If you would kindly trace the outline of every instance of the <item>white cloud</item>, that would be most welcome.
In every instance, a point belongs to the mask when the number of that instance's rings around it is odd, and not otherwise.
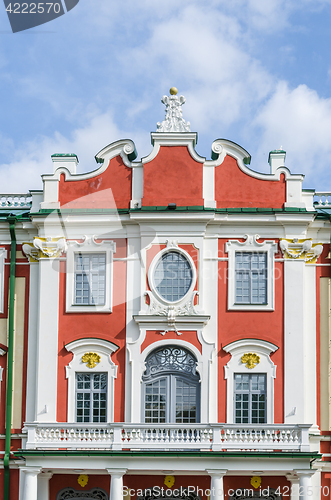
[[[331,141],[331,99],[322,98],[313,90],[303,84],[291,90],[286,82],[280,82],[274,94],[257,115],[252,125],[260,127],[261,137],[258,148],[257,163],[268,152],[281,146],[287,151],[287,165],[293,173],[305,173],[307,178],[305,183],[306,187],[316,187],[316,181],[328,188],[331,188],[330,171]]]
[[[76,153],[80,159],[83,158],[83,162],[77,166],[80,172],[86,172],[95,170],[98,166],[94,159],[94,157],[102,148],[111,143],[122,138],[136,138],[139,144],[146,146],[144,139],[139,131],[133,131],[125,132],[118,129],[110,113],[105,113],[94,118],[84,127],[79,128],[73,131],[70,137],[65,137],[57,132],[51,137],[41,137],[18,148],[14,149],[10,163],[0,165],[1,185],[1,192],[25,193],[30,189],[42,189],[42,183],[39,175],[46,173],[52,173],[52,164],[50,156],[55,153]],[[7,140],[7,145],[12,144]]]

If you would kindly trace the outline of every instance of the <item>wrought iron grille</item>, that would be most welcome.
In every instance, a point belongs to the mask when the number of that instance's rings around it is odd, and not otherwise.
[[[78,491],[72,488],[65,488],[58,493],[56,500],[67,500],[71,499],[82,500],[84,499],[89,500],[109,500],[108,494],[103,490],[99,488],[94,488],[88,491],[82,492],[84,491]]]
[[[152,352],[146,359],[146,370],[144,374],[144,379],[155,376],[157,374],[165,372],[179,372],[187,374],[187,375],[196,376],[196,360],[193,355],[183,348],[176,346],[167,346]]]

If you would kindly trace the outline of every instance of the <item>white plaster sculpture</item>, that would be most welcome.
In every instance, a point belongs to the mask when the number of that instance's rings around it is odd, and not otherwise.
[[[186,101],[184,96],[177,96],[177,90],[174,86],[170,90],[170,96],[162,96],[161,102],[165,104],[166,108],[166,114],[165,119],[162,123],[158,122],[157,125],[157,132],[190,132],[190,123],[185,121],[182,116],[182,105]]]

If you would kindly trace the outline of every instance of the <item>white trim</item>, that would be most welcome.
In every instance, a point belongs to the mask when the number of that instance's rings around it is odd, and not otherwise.
[[[81,244],[77,241],[68,241],[66,279],[66,312],[112,312],[113,290],[113,254],[116,250],[116,243],[113,241],[104,239],[99,243],[96,242],[97,237],[86,237],[85,235],[84,240]],[[105,305],[78,305],[74,304],[75,281],[74,268],[74,258],[76,253],[81,253],[98,254],[102,253],[106,255],[106,280],[105,301]]]
[[[159,152],[161,146],[186,146],[192,158],[197,162],[202,164],[206,161],[205,157],[201,157],[194,149],[197,141],[197,132],[187,132],[183,133],[179,132],[151,132],[151,140],[153,147],[153,149],[149,155],[145,157],[141,160],[143,164],[150,162],[155,159]]]
[[[274,379],[276,376],[276,367],[270,358],[270,354],[276,351],[278,347],[272,343],[258,339],[253,339],[242,339],[231,343],[223,347],[224,351],[231,354],[231,358],[227,365],[224,367],[225,377],[227,381],[227,423],[234,423],[234,408],[233,404],[234,386],[233,380],[234,378],[234,373],[243,373],[250,374],[261,373],[266,374],[267,384],[267,423],[271,425],[274,421]],[[252,369],[248,368],[241,361],[241,357],[247,352],[253,352],[260,356],[260,362]]]
[[[266,240],[261,243],[257,241],[260,238],[257,234],[253,236],[245,235],[245,241],[241,242],[237,240],[229,240],[226,244],[226,254],[227,252],[229,257],[228,272],[228,310],[245,310],[249,311],[254,310],[264,311],[267,310],[274,310],[275,306],[275,291],[274,268],[274,256],[277,251],[277,243],[273,240]],[[267,253],[267,304],[235,304],[235,255],[236,251],[253,252],[263,252]]]
[[[118,350],[119,347],[108,341],[97,338],[83,338],[65,345],[66,350],[74,354],[72,361],[65,367],[66,371],[66,377],[68,380],[68,408],[67,421],[72,423],[75,422],[75,381],[76,373],[106,372],[108,376],[107,403],[107,422],[114,422],[114,380],[117,376],[117,366],[111,359],[111,355]],[[93,368],[88,368],[82,360],[82,356],[87,352],[95,352],[101,356],[101,361]]]
[[[4,313],[4,292],[5,288],[4,279],[4,272],[5,260],[7,257],[7,250],[4,248],[0,248],[0,313]]]
[[[146,335],[146,330],[143,330],[137,342],[127,343],[127,348],[129,355],[128,362],[131,366],[131,379],[132,383],[131,390],[131,415],[134,416],[133,421],[139,423],[138,418],[141,419],[142,413],[142,376],[145,370],[145,360],[149,353],[155,349],[169,345],[174,345],[182,347],[193,353],[197,360],[197,371],[200,376],[200,393],[201,401],[200,405],[201,410],[200,419],[201,422],[209,422],[209,403],[210,387],[211,383],[210,378],[210,364],[213,360],[214,350],[214,344],[210,344],[204,341],[202,334],[198,331],[198,338],[202,346],[202,353],[193,345],[189,342],[179,339],[169,339],[165,338],[161,340],[154,342],[149,345],[141,352],[141,347]]]
[[[167,305],[178,305],[182,303],[182,302],[186,302],[189,297],[191,297],[196,283],[197,278],[197,274],[195,265],[193,260],[190,255],[176,244],[177,245],[167,245],[167,247],[163,249],[153,258],[152,262],[149,267],[148,274],[148,282],[151,290],[156,300],[161,303]],[[189,263],[191,267],[192,273],[192,280],[191,285],[189,289],[185,295],[180,299],[176,301],[171,302],[163,298],[158,292],[154,284],[154,274],[155,268],[158,263],[164,255],[172,252],[176,252],[182,255]]]

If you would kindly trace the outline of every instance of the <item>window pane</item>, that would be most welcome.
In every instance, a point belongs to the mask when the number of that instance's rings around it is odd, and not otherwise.
[[[145,389],[145,423],[165,423],[166,407],[166,379],[161,379],[149,384],[146,384]]]
[[[170,302],[174,302],[183,298],[191,287],[193,275],[190,263],[188,261],[183,255],[178,252],[167,252],[162,257],[157,264],[154,271],[154,276],[153,276],[155,287],[159,294],[166,300]]]
[[[267,252],[235,252],[235,301],[239,304],[267,304]]]
[[[178,346],[171,345],[154,350],[146,357],[146,370],[143,375],[144,387],[144,400],[145,422],[148,423],[192,423],[199,422],[199,387],[200,377],[196,371],[197,361],[193,354],[187,350]]]
[[[75,295],[74,300],[75,304],[90,305],[105,305],[105,291],[106,255],[107,254],[102,253],[98,254],[75,254]]]
[[[176,378],[176,423],[195,423],[196,421],[197,390],[197,385],[187,382],[180,378]]]
[[[266,374],[234,374],[234,419],[235,423],[266,423]]]
[[[107,420],[106,410],[107,394],[107,373],[101,373],[89,374],[83,373],[76,373],[76,422],[106,422]]]

